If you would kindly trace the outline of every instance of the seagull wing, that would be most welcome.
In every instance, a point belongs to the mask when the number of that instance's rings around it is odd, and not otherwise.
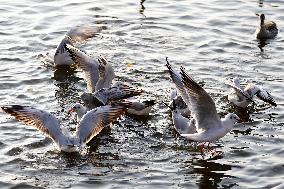
[[[244,92],[245,91],[241,89],[239,85],[238,87],[235,83],[231,82],[225,82],[225,84],[232,88],[236,93],[237,96],[242,97],[243,97],[254,103],[255,103],[251,97]]]
[[[222,125],[220,123],[220,119],[217,113],[214,101],[212,99],[206,91],[199,85],[188,75],[183,67],[181,67],[181,73],[182,79],[188,94],[191,105],[192,110],[192,114],[196,121],[198,130],[208,130],[210,127]]]
[[[111,64],[107,62],[105,58],[101,57],[98,59],[99,65],[99,79],[96,85],[96,90],[99,90],[103,88],[107,88],[111,87],[112,83],[112,81],[115,77],[115,75],[114,70]]]
[[[136,89],[124,84],[120,84],[118,85],[114,86],[116,87],[104,88],[99,90],[94,93],[94,97],[95,97],[99,100],[105,105],[112,101],[120,100],[139,95],[144,91],[142,90]]]
[[[58,144],[59,139],[64,136],[63,135],[62,130],[61,130],[59,121],[56,117],[48,112],[28,106],[15,105],[12,105],[8,106],[2,106],[1,109],[7,113],[15,117],[17,120],[22,122],[28,125],[30,125],[34,127],[50,138],[56,143]]]
[[[127,109],[131,104],[132,103],[126,102],[116,102],[116,103],[109,105],[98,107],[86,113],[82,118],[77,128],[76,132],[76,136],[79,138],[80,144],[84,144],[87,143],[94,137],[101,132],[101,130],[109,124],[117,119],[120,115],[124,114]]]
[[[268,91],[265,90],[261,88],[259,88],[259,89],[256,93],[256,95],[257,97],[265,102],[266,102],[274,106],[278,106],[277,105],[275,101]]]
[[[79,26],[72,28],[65,34],[68,36],[74,41],[81,43],[85,41],[87,39],[95,36],[103,29],[100,27],[82,26]]]
[[[176,89],[177,87],[179,93],[184,101],[187,105],[189,107],[190,107],[190,103],[189,98],[183,83],[181,76],[170,64],[167,59],[166,57],[167,64],[166,65],[170,74],[170,76],[172,80],[176,86]]]
[[[85,75],[85,78],[84,78],[87,84],[88,91],[90,92],[94,92],[95,90],[96,84],[99,78],[99,64],[96,59],[93,58],[89,56],[77,48],[73,47],[72,45],[66,44],[66,48],[67,50],[70,54],[70,56],[77,66],[81,68],[83,71]]]

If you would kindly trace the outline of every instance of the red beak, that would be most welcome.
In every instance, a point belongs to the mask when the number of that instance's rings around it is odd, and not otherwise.
[[[75,112],[75,110],[76,109],[72,108],[68,110],[68,113]]]

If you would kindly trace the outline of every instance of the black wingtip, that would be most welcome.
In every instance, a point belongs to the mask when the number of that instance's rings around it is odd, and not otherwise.
[[[18,105],[11,105],[7,106],[1,106],[1,109],[5,112],[9,114],[11,114],[15,112],[15,111],[19,111],[24,109],[24,106]]]

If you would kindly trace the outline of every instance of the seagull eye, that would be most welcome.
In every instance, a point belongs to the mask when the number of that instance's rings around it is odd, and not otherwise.
[[[232,119],[232,116],[230,116],[230,119]]]

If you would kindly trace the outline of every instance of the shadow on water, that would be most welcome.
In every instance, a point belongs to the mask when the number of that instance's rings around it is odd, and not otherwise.
[[[200,179],[196,181],[198,186],[199,186],[199,189],[215,189],[220,188],[220,184],[221,184],[222,180],[226,178],[235,178],[232,176],[224,173],[228,171],[233,169],[231,165],[217,163],[211,161],[214,160],[222,159],[222,156],[218,156],[208,160],[204,160],[200,159],[196,161],[190,162],[189,167],[192,171],[191,170],[190,174],[200,175]],[[222,187],[221,188],[232,188],[238,185],[235,183],[227,183],[229,184],[222,183]]]

